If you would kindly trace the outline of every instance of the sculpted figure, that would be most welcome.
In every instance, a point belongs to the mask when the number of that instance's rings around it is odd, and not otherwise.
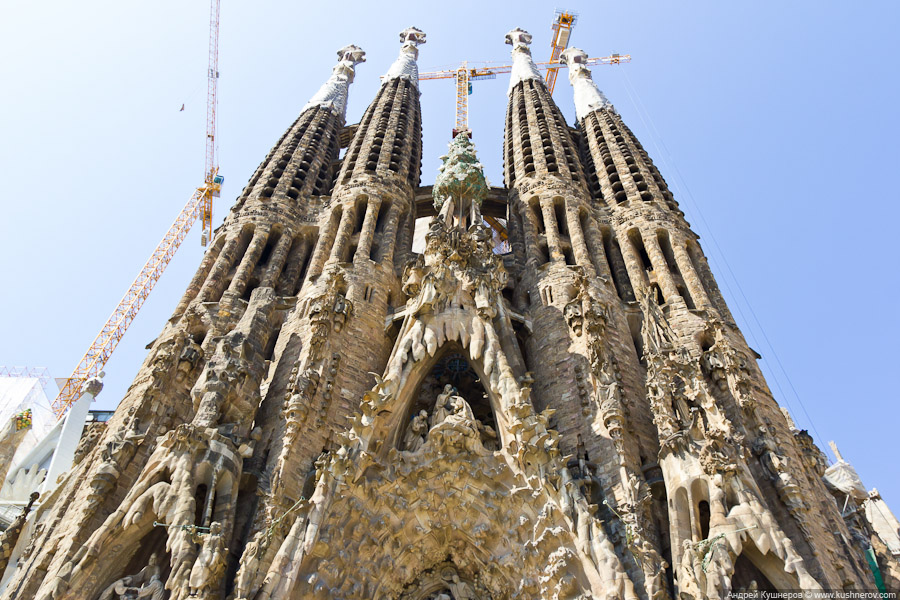
[[[412,420],[404,436],[403,449],[410,452],[415,452],[424,445],[424,437],[427,433],[428,429],[428,416],[427,411],[421,410]]]
[[[189,585],[191,596],[198,596],[209,590],[218,586],[224,573],[226,556],[226,550],[220,522],[211,522],[209,533],[204,535],[203,544],[199,554],[190,572]]]
[[[235,598],[239,600],[246,599],[250,591],[250,587],[259,565],[259,555],[260,551],[259,544],[255,539],[248,543],[242,556],[240,569],[235,582]]]
[[[450,400],[451,415],[460,420],[471,421],[475,420],[473,412],[469,404],[461,395],[453,395]]]
[[[150,558],[148,565],[141,570],[137,575],[124,577],[110,585],[101,595],[99,600],[129,600],[136,599],[163,600],[166,594],[164,582],[160,580],[161,572],[157,555],[155,552]]]
[[[583,328],[583,312],[580,295],[567,304],[564,309],[564,317],[569,327],[576,336],[581,336]]]
[[[473,589],[468,583],[461,581],[457,574],[452,574],[452,582],[450,585],[454,600],[475,600],[476,597]]]
[[[446,384],[443,389],[443,391],[437,397],[434,411],[432,415],[430,424],[432,428],[442,422],[450,413],[450,409],[449,402],[455,391],[452,385]]]

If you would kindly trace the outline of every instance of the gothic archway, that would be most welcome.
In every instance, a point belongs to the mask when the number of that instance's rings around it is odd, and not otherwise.
[[[466,356],[464,349],[455,343],[446,344],[435,356],[430,368],[421,378],[412,394],[399,438],[400,450],[416,451],[427,437],[427,432],[452,412],[466,410],[460,403],[460,398],[471,412],[485,448],[493,451],[499,449],[499,439],[494,409],[491,402],[489,390]]]

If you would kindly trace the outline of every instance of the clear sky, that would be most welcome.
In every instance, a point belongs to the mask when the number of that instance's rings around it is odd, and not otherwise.
[[[662,170],[701,242],[735,317],[755,351],[777,400],[824,446],[833,438],[869,488],[874,487],[900,512],[900,479],[897,466],[898,404],[897,234],[900,119],[897,111],[900,4],[893,2],[773,1],[744,2],[639,0],[611,2],[567,0],[565,7],[579,13],[571,43],[594,56],[630,52],[634,62],[620,67],[594,67],[595,78]],[[0,253],[0,365],[47,366],[57,378],[69,374],[203,176],[209,5],[204,1],[3,0],[0,4]],[[420,69],[450,68],[463,60],[508,62],[504,33],[517,25],[533,33],[535,59],[547,60],[554,4],[539,2],[292,2],[223,0],[221,23],[219,141],[224,187],[215,211],[217,225],[265,154],[329,74],[339,47],[355,42],[369,53],[351,89],[347,123],[357,122],[399,49],[397,32],[411,24],[429,36],[419,56]],[[94,408],[110,408],[120,400],[202,258],[198,226],[189,236],[107,365],[107,386]],[[492,183],[502,185],[501,149],[508,77],[475,82],[470,108],[473,137]],[[454,86],[448,79],[421,83],[425,141],[422,184],[432,183],[454,123]],[[571,89],[563,72],[554,97],[571,124],[574,117]]]

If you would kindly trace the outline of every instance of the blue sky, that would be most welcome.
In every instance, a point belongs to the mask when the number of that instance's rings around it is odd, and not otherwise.
[[[571,42],[593,56],[630,52],[634,62],[620,67],[596,67],[593,75],[660,167],[702,243],[733,313],[755,350],[775,396],[823,446],[833,438],[864,480],[900,511],[900,481],[896,468],[898,338],[895,226],[900,215],[895,177],[898,162],[897,69],[900,6],[893,2],[675,2],[641,0],[629,2],[567,2],[579,16]],[[207,2],[4,1],[0,6],[0,165],[2,280],[0,299],[0,365],[47,366],[57,378],[68,375],[203,176],[208,16]],[[429,35],[419,57],[420,69],[450,68],[463,60],[507,62],[509,55],[502,36],[516,25],[533,33],[535,58],[547,60],[554,6],[542,2],[424,4],[238,2],[223,0],[221,22],[219,139],[221,172],[227,179],[215,212],[217,225],[272,144],[329,74],[338,47],[355,42],[369,53],[351,90],[347,122],[357,122],[399,48],[397,31],[414,24]],[[107,386],[95,408],[111,408],[123,396],[146,354],[144,346],[159,334],[202,257],[198,228],[191,233],[108,364]],[[502,74],[497,80],[474,82],[469,121],[490,181],[502,185],[501,151],[507,80]],[[425,136],[422,184],[432,183],[453,126],[455,97],[451,80],[421,83]],[[574,117],[571,88],[561,74],[554,97],[571,123]]]

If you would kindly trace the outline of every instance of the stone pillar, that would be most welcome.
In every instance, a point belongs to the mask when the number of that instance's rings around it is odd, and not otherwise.
[[[243,295],[258,261],[266,245],[270,231],[269,227],[258,227],[255,231],[252,239],[237,269],[234,277],[227,291],[239,296]]]
[[[710,308],[712,304],[704,289],[698,273],[695,270],[685,248],[682,243],[677,243],[673,240],[673,250],[676,262],[686,285],[697,306],[701,308]]]
[[[306,236],[299,239],[290,253],[287,264],[279,281],[278,292],[281,295],[293,295],[299,277],[300,277],[302,269],[312,245],[312,241]]]
[[[188,286],[187,290],[175,310],[174,317],[179,317],[183,314],[190,302],[197,296],[213,265],[221,253],[225,243],[216,243],[212,245],[205,255],[199,268]]]
[[[355,203],[346,203],[344,208],[335,239],[328,261],[328,263],[339,262],[343,262],[344,258],[350,239],[354,232],[353,231],[356,214]]]
[[[217,300],[224,286],[224,278],[233,263],[234,258],[233,256],[240,242],[242,236],[242,232],[227,240],[197,296],[197,299],[201,302],[213,301]]]
[[[681,297],[676,284],[660,247],[656,235],[652,232],[648,232],[648,235],[644,236],[644,245],[653,266],[654,270],[657,275],[657,280],[667,301],[671,298],[677,297]]]
[[[356,253],[353,259],[353,263],[363,259],[368,259],[370,255],[377,218],[381,205],[381,199],[369,197],[364,220]]]
[[[554,209],[552,198],[542,197],[540,202],[545,228],[545,233],[547,241],[550,258],[552,262],[560,262],[564,260],[564,256],[560,249],[559,232]]]
[[[647,288],[647,277],[640,259],[637,255],[626,232],[624,232],[619,240],[619,245],[628,275],[634,291],[638,288]]]
[[[531,207],[526,203],[520,203],[520,211],[523,225],[527,262],[532,264],[535,267],[541,264],[541,254],[539,244],[539,237],[537,224],[535,221],[534,213]]]
[[[599,274],[611,277],[612,275],[611,257],[607,257],[604,250],[602,235],[595,223],[593,218],[589,214],[586,223],[586,227],[583,232],[586,239],[589,243],[588,247],[596,270]]]
[[[381,262],[384,265],[391,265],[393,261],[393,256],[397,241],[397,233],[401,209],[399,202],[393,202],[386,217],[385,227],[382,235],[384,240],[383,245],[384,250]]]
[[[581,227],[578,208],[573,198],[571,202],[567,199],[566,204],[566,218],[570,241],[575,258],[576,264],[596,272],[595,268],[585,241],[585,237]]]
[[[284,230],[272,254],[266,271],[260,283],[260,287],[273,287],[285,264],[289,250],[293,240],[293,233],[289,230]]]
[[[320,231],[320,235],[312,257],[310,261],[309,274],[310,278],[318,277],[322,272],[327,255],[335,239],[337,227],[334,212],[328,220],[324,230]]]

